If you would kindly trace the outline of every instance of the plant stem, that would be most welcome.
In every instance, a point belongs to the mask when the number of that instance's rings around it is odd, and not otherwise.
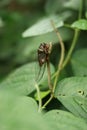
[[[42,107],[43,110],[50,102],[53,98],[53,95],[51,95],[49,99],[47,101]]]
[[[52,89],[51,78],[50,65],[49,59],[47,62],[47,66],[48,78],[48,85],[51,92],[52,95]]]
[[[60,73],[62,69],[66,66],[70,59],[73,51],[77,42],[79,34],[79,29],[75,29],[75,31],[71,46],[69,51],[67,55],[65,61],[64,58],[65,54],[64,50],[65,52],[64,43],[63,44],[62,39],[58,31],[55,27],[54,23],[51,19],[51,23],[59,39],[61,48],[61,54],[60,61],[59,62],[57,71],[55,75],[56,76],[54,81],[53,90],[53,94],[55,90],[55,89],[58,79]],[[78,19],[80,19],[82,15],[82,11],[83,7],[82,9],[83,5],[83,0],[81,0],[79,12]],[[52,94],[48,101],[44,104],[42,108],[46,107],[53,98],[55,96],[53,95]],[[73,28],[71,27],[70,26],[66,24],[64,25],[70,28]]]
[[[83,5],[83,0],[81,0],[80,5],[79,12],[78,19],[81,19],[82,15]]]
[[[64,59],[65,51],[64,43],[63,43],[60,33],[59,33],[57,28],[56,30],[56,28],[53,21],[51,21],[52,27],[53,25],[54,30],[56,33],[58,37],[61,49],[61,54],[59,62],[58,67],[56,74],[56,76],[54,81],[53,90],[53,94],[55,90],[55,89],[58,79],[59,75],[61,71]]]
[[[47,106],[52,99],[53,97],[53,88],[51,82],[51,78],[50,65],[49,58],[47,62],[47,67],[48,79],[48,83],[49,89],[51,93],[51,95],[47,102],[42,106],[42,108],[46,108],[44,107]]]
[[[71,26],[71,25],[64,23],[64,27],[66,27],[72,29],[73,29]]]
[[[56,77],[55,78],[53,88],[51,85],[50,87],[51,83],[51,78],[49,74],[50,71],[49,68],[50,68],[49,65],[49,61],[47,65],[48,67],[47,66],[48,70],[48,74],[49,76],[48,77],[48,81],[50,88],[51,92],[51,96],[48,101],[44,104],[42,108],[43,108],[48,105],[51,100],[53,99],[54,95],[53,96],[55,89],[58,79],[59,75],[61,71],[63,62],[64,60],[64,53],[65,55],[64,50],[65,52],[64,44],[61,37],[59,32],[58,31],[55,27],[54,23],[51,19],[51,23],[54,29],[54,30],[56,33],[59,39],[61,48],[61,54],[59,64],[58,63],[58,68],[56,73]]]
[[[39,102],[39,105],[38,112],[41,112],[42,106],[42,100],[40,95],[40,91],[39,87],[35,81],[35,87],[37,91],[38,98]]]
[[[62,67],[63,68],[66,66],[70,59],[73,51],[77,42],[79,31],[78,29],[75,29],[74,37],[70,48],[65,60]]]

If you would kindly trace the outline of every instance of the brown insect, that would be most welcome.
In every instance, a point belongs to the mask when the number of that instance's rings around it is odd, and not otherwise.
[[[40,47],[39,45],[38,54],[38,58],[39,66],[42,67],[42,65],[48,61],[49,60],[49,56],[51,52],[52,48],[52,44],[51,43],[47,44],[49,43],[41,43]]]
[[[49,60],[49,58],[52,48],[52,43],[41,43],[37,51],[38,57],[38,61],[40,69],[39,68],[38,77],[35,79],[38,79],[38,81],[41,79],[44,73],[46,64]]]

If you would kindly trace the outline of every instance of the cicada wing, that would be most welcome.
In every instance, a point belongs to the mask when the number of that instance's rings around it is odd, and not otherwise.
[[[35,71],[36,69],[35,74],[36,72],[36,79],[35,77],[36,82],[39,82],[43,76],[45,70],[46,64],[46,54],[42,52],[39,53],[38,51],[37,59],[37,63]]]
[[[38,63],[38,67],[36,67],[35,71],[36,75],[35,73],[36,77],[35,75],[35,81],[38,82],[42,79],[45,71],[46,65],[47,64],[43,64],[43,66],[41,68]],[[36,64],[36,66],[37,66],[37,65]]]

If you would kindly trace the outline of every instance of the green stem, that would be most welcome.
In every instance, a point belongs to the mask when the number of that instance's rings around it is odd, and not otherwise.
[[[80,5],[79,12],[78,19],[81,19],[82,15],[83,5],[83,0],[81,0]]]
[[[50,65],[49,59],[47,62],[47,66],[48,78],[48,85],[51,92],[52,95],[52,89],[51,78]]]
[[[39,102],[39,105],[38,112],[41,112],[42,106],[42,100],[40,94],[40,90],[36,82],[35,83],[35,87],[37,91],[38,98]]]
[[[71,26],[71,25],[64,23],[64,27],[66,27],[72,29],[73,29]]]
[[[79,30],[77,29],[76,28],[73,40],[70,48],[65,60],[62,67],[63,68],[66,66],[70,59],[73,51],[77,42],[78,38]]]
[[[49,99],[47,101],[42,107],[43,110],[50,102],[53,98],[53,95],[51,95]]]

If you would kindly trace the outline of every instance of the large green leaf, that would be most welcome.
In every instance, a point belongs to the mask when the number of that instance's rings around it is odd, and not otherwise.
[[[49,130],[51,129],[52,130],[50,126],[47,123],[41,116],[42,115],[38,113],[37,105],[35,101],[32,98],[20,96],[20,97],[14,95],[4,91],[0,91],[0,104],[1,102],[0,109],[0,129],[3,130],[36,130],[34,129],[39,130],[45,130],[43,129]]]
[[[87,77],[70,77],[72,78],[67,78],[59,82],[55,90],[55,97],[62,102],[63,105],[74,114],[81,117],[86,118],[87,118]]]
[[[87,59],[86,61],[87,53],[87,49],[82,49],[75,51],[73,55],[72,54],[71,63],[72,70],[74,75],[79,76],[87,76]]]
[[[12,91],[10,92],[16,93],[20,95],[27,95],[34,91],[36,89],[35,86],[35,80],[38,75],[38,73],[34,72],[38,70],[39,73],[39,68],[38,68],[34,67],[36,66],[38,67],[37,62],[33,62],[31,63],[30,63],[19,68],[9,75],[6,79],[6,80],[3,81],[0,85],[0,90],[4,89],[5,90]],[[44,83],[42,82],[46,82],[47,84],[47,71],[46,68],[43,76],[43,77],[40,81],[39,83],[40,85]],[[51,68],[53,74],[54,71],[54,68],[51,64]]]
[[[77,28],[83,30],[87,30],[87,20],[85,19],[81,19],[77,21],[75,21],[72,25],[72,27]]]
[[[0,89],[4,89],[7,90],[20,94],[26,95],[30,93],[34,90],[35,90],[34,83],[35,74],[34,65],[36,63],[30,63],[32,64],[28,64],[21,67],[16,70],[9,75],[0,85]]]
[[[59,110],[53,110],[51,111],[46,113],[44,117],[45,119],[46,120],[47,120],[50,125],[51,123],[51,127],[55,128],[53,129],[56,130],[86,130],[87,128],[87,124],[83,119],[76,117],[73,115],[71,113]]]
[[[53,20],[55,25],[55,27],[59,27],[63,26],[63,23],[64,19],[65,19],[70,16],[70,13],[68,12],[64,12],[66,13],[63,13],[59,15],[54,15],[47,17],[44,18],[39,21],[35,24],[33,25],[22,34],[23,37],[26,37],[39,35],[44,34],[50,32],[52,32],[54,30],[51,24],[51,20]]]

